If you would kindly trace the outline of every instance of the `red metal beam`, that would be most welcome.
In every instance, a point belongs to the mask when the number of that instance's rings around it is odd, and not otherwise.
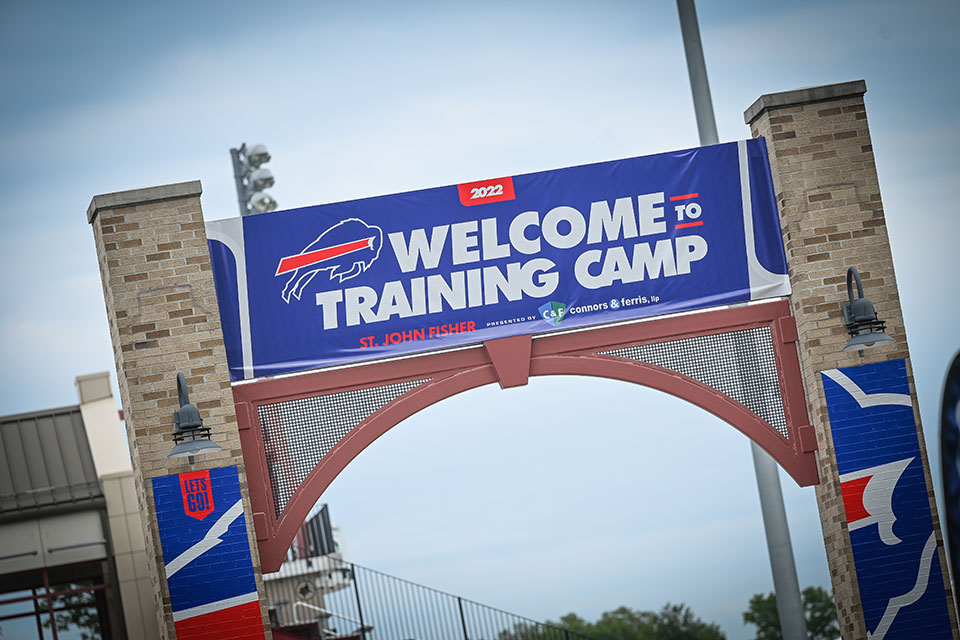
[[[362,451],[384,433],[418,411],[458,393],[498,381],[504,386],[524,383],[527,365],[530,375],[585,375],[625,381],[655,388],[695,404],[726,421],[767,451],[802,487],[818,483],[813,431],[808,422],[796,346],[796,328],[785,300],[768,303],[534,338],[520,337],[524,343],[522,357],[512,357],[500,348],[504,343],[356,366],[234,386],[234,393],[262,567],[265,572],[277,571],[306,515],[335,477]],[[426,378],[430,380],[408,392],[365,419],[330,450],[296,490],[282,513],[276,516],[263,443],[256,410],[259,405]],[[686,376],[643,362],[601,355],[597,352],[636,345],[764,326],[770,326],[789,437],[785,438],[753,412],[722,393]]]

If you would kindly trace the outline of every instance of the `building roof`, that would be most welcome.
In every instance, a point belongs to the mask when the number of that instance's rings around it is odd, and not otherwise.
[[[59,508],[65,505],[78,507],[103,497],[98,480],[79,406],[0,417],[0,520]]]

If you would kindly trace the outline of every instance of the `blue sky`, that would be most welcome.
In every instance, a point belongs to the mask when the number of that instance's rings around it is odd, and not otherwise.
[[[75,403],[74,376],[114,368],[93,242],[84,211],[94,194],[195,179],[203,181],[206,218],[232,217],[236,210],[228,149],[243,142],[265,142],[273,152],[274,193],[282,209],[691,147],[698,142],[674,2],[510,3],[127,3],[0,3],[0,179],[3,201],[0,241],[0,415]],[[690,405],[648,390],[605,380],[537,379],[524,389],[477,389],[424,411],[378,440],[338,478],[324,497],[346,534],[350,560],[525,615],[554,619],[572,610],[589,618],[620,605],[653,610],[668,601],[689,603],[700,616],[721,623],[732,639],[750,637],[739,616],[751,594],[772,589],[748,444],[738,432]],[[937,411],[945,369],[958,348],[955,241],[960,234],[958,79],[960,7],[952,2],[701,2],[698,11],[721,141],[748,138],[741,114],[760,94],[864,78],[869,119],[931,461],[938,478]],[[829,584],[813,489],[799,489],[783,478],[801,584]]]

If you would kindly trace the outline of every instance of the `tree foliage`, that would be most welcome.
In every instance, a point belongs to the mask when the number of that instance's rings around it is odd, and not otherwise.
[[[837,640],[840,636],[835,606],[831,594],[822,588],[813,586],[805,588],[801,595],[810,640]],[[754,624],[757,628],[755,640],[782,640],[779,616],[774,593],[764,594],[755,594],[749,602],[747,611],[743,613],[744,624]]]
[[[99,613],[96,607],[95,594],[91,591],[82,591],[75,593],[54,595],[54,608],[66,607],[67,609],[55,612],[56,623],[58,631],[79,631],[81,640],[101,640]],[[51,625],[49,616],[46,616],[42,625],[48,629]],[[71,589],[82,585],[63,585]]]
[[[589,622],[573,613],[564,616],[559,623],[548,623],[555,627],[563,627],[571,632],[593,640],[725,640],[726,636],[716,624],[703,622],[685,604],[673,605],[668,603],[658,612],[633,610],[627,607],[622,607],[606,612],[595,622]],[[550,640],[563,637],[555,628],[518,625],[512,630],[501,632],[497,640]]]

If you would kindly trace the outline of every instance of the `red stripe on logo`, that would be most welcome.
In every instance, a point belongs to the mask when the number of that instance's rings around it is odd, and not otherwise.
[[[864,506],[863,501],[863,495],[866,488],[873,476],[867,476],[865,477],[841,483],[841,490],[848,523],[852,523],[868,517],[871,515]]]
[[[375,236],[325,248],[306,253],[285,257],[280,261],[276,275],[287,273],[303,267],[312,265],[367,248],[372,249]]]

